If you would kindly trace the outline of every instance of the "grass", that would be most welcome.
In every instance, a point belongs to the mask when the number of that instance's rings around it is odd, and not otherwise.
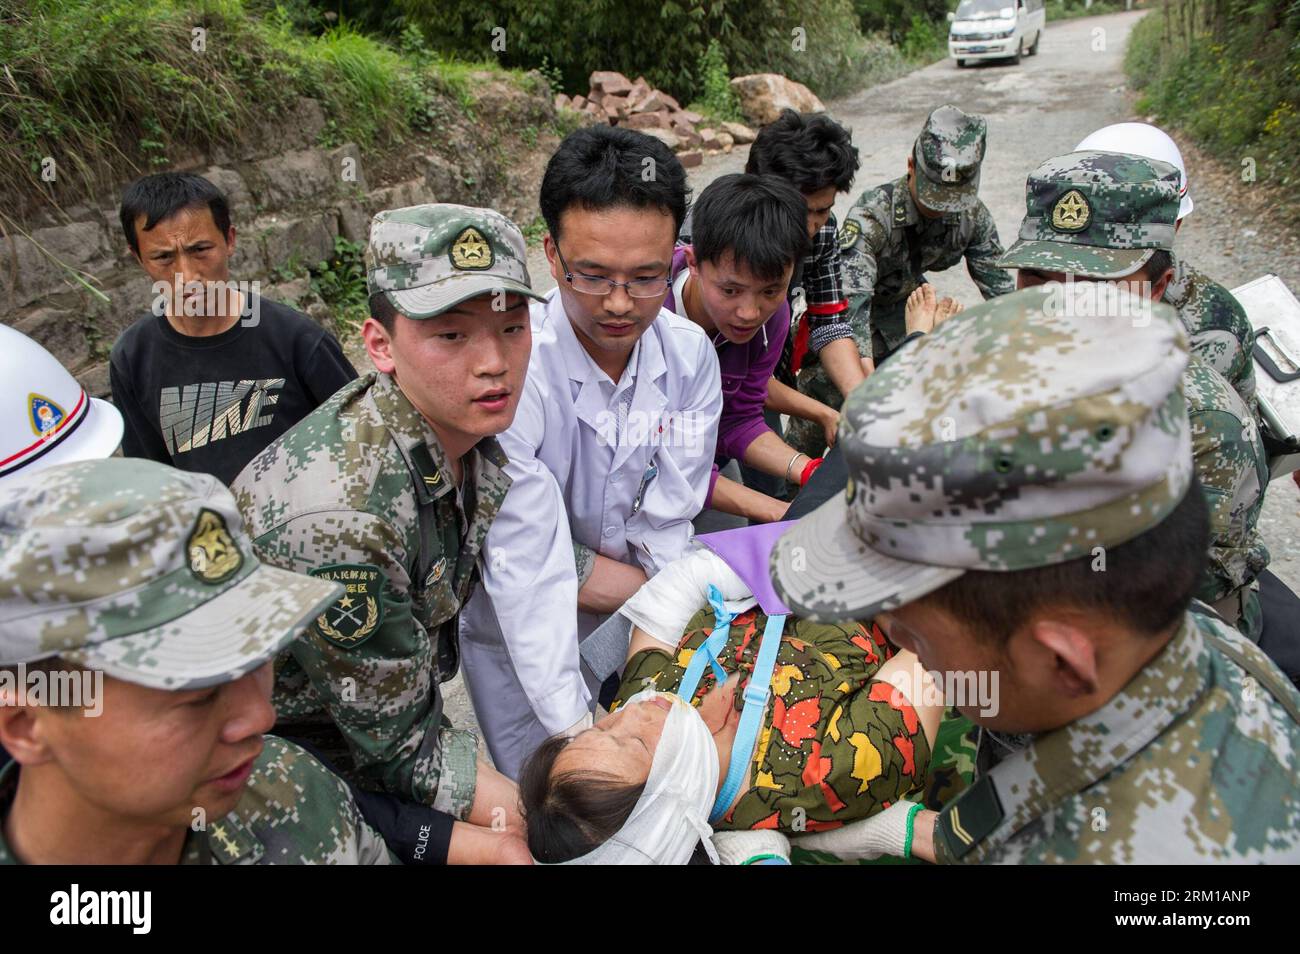
[[[1187,17],[1179,4],[1172,4],[1168,17],[1157,11],[1141,19],[1130,35],[1124,68],[1141,94],[1137,110],[1155,115],[1160,123],[1182,129],[1208,151],[1238,169],[1253,171],[1254,181],[1293,192],[1300,184],[1294,161],[1296,144],[1300,142],[1300,40],[1300,4],[1266,0],[1252,8],[1244,4],[1218,22],[1207,22],[1189,8]],[[1282,210],[1291,222],[1300,221],[1290,204]],[[1268,15],[1267,6],[1275,7],[1276,17]]]
[[[0,21],[0,205],[23,209],[35,195],[58,205],[81,201],[137,175],[172,164],[177,158],[240,138],[286,109],[301,95],[319,99],[328,118],[327,145],[352,140],[363,146],[398,144],[411,135],[435,128],[447,97],[465,111],[473,110],[471,72],[490,69],[523,86],[535,80],[489,63],[460,62],[430,52],[404,35],[396,47],[362,34],[344,22],[317,34],[305,33],[278,7],[262,15],[248,11],[240,0],[31,0]],[[56,160],[54,183],[40,176],[48,158]]]

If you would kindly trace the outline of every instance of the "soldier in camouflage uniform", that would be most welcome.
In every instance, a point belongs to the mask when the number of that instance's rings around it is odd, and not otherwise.
[[[1018,241],[1001,261],[1004,266],[1019,268],[1018,281],[1022,287],[1047,280],[1072,282],[1057,291],[1080,306],[1090,306],[1100,290],[1087,279],[1128,283],[1139,295],[1159,300],[1173,275],[1169,258],[1178,210],[1180,175],[1170,163],[1119,153],[1083,151],[1048,160],[1030,175],[1027,187],[1027,210]],[[1255,582],[1270,558],[1257,529],[1268,477],[1266,453],[1251,410],[1194,345],[1184,385],[1192,427],[1194,465],[1211,510],[1211,559],[1197,595],[1258,643],[1263,624]]]
[[[261,558],[269,563],[346,584],[347,594],[322,614],[278,662],[275,695],[282,734],[310,739],[364,788],[379,789],[462,820],[446,838],[456,860],[470,860],[499,840],[483,826],[518,818],[514,784],[478,758],[475,734],[452,727],[443,715],[441,686],[458,668],[457,616],[477,581],[484,540],[510,484],[496,435],[510,425],[522,389],[531,340],[526,303],[531,297],[523,237],[515,225],[495,211],[443,204],[380,212],[372,223],[366,260],[371,312],[361,331],[376,370],[341,390],[251,462],[232,486]]]
[[[1300,695],[1255,645],[1213,616],[1188,610],[1202,567],[1208,515],[1192,467],[1190,426],[1182,386],[1188,358],[1187,338],[1172,308],[1153,302],[1146,324],[1131,320],[1136,297],[1122,289],[1092,315],[1063,306],[1054,287],[1024,289],[976,307],[904,347],[846,401],[839,438],[850,476],[846,491],[803,519],[780,540],[769,563],[777,592],[795,613],[826,621],[875,617],[899,648],[915,650],[926,668],[941,675],[998,672],[997,713],[982,713],[967,699],[956,706],[984,728],[984,747],[999,739],[1000,758],[982,758],[978,781],[938,814],[904,802],[838,831],[802,836],[794,843],[850,858],[908,854],[942,862],[1300,862]]]
[[[1190,336],[1192,354],[1204,360],[1228,381],[1253,414],[1257,413],[1254,362],[1252,358],[1255,333],[1241,305],[1228,290],[1171,252],[1174,276],[1166,288],[1162,300],[1176,308]],[[1128,154],[1169,162],[1177,168],[1181,177],[1176,232],[1194,208],[1188,185],[1186,168],[1179,149],[1170,137],[1157,127],[1142,123],[1120,123],[1102,128],[1089,135],[1076,147],[1075,151],[1104,151]]]
[[[156,863],[219,864],[390,863],[384,843],[363,819],[346,785],[298,746],[263,734],[275,719],[269,702],[273,657],[338,596],[339,585],[265,566],[255,555],[229,491],[212,476],[181,472],[146,460],[113,458],[65,465],[6,482],[0,492],[0,735],[17,760],[0,771],[0,863]]]
[[[1003,251],[991,213],[978,197],[979,176],[986,145],[986,121],[980,118],[947,104],[930,113],[908,159],[907,175],[864,192],[850,209],[838,234],[845,290],[849,300],[849,324],[861,354],[880,362],[900,345],[906,335],[904,313],[906,299],[925,279],[925,272],[949,269],[965,258],[969,274],[985,299],[1012,291],[1012,276],[995,264]],[[798,390],[838,409],[842,396],[814,361],[799,372]],[[815,428],[792,420],[790,446],[819,457],[825,442]]]

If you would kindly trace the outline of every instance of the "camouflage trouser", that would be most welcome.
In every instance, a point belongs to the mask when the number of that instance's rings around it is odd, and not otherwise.
[[[894,305],[882,306],[878,312],[876,302],[872,306],[872,357],[877,365],[898,347],[906,336],[904,314],[905,300]],[[796,389],[802,393],[839,411],[843,401],[843,395],[831,380],[816,356],[810,353],[805,358],[796,380]],[[826,448],[824,430],[819,424],[791,416],[785,435],[786,442],[794,449],[814,458],[822,456]]]

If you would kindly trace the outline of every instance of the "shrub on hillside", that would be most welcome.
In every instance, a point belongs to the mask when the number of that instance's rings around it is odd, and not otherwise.
[[[1300,3],[1295,0],[1208,0],[1194,4],[1173,0],[1142,19],[1130,34],[1125,65],[1135,87],[1143,91],[1139,109],[1156,115],[1160,121],[1182,127],[1208,149],[1254,173],[1259,181],[1292,188],[1300,184],[1294,163],[1295,148],[1300,144]]]

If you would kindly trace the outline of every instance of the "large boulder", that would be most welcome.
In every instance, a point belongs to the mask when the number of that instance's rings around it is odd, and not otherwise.
[[[729,135],[736,144],[745,144],[753,142],[756,136],[755,132],[747,126],[743,124],[731,122],[721,122],[720,127],[721,131]]]
[[[664,143],[669,149],[676,150],[683,142],[677,134],[667,129],[655,128],[647,128],[639,131]]]
[[[119,233],[111,238],[104,219],[33,229],[29,237],[11,234],[12,245],[5,241],[3,272],[0,276],[0,311],[10,304],[5,293],[13,276],[17,278],[17,286],[12,291],[12,308],[21,308],[49,295],[80,287],[67,268],[100,277],[112,269],[117,260],[120,247],[126,245]]]
[[[263,209],[284,209],[296,203],[316,201],[322,196],[332,196],[338,191],[341,181],[341,164],[336,169],[327,153],[315,148],[288,152],[261,161],[253,165],[254,175],[250,184]]]
[[[824,104],[805,86],[773,72],[737,77],[730,82],[738,97],[741,110],[750,121],[760,126],[775,121],[783,109],[790,108],[801,113],[825,112]]]
[[[632,90],[634,84],[627,77],[620,73],[612,71],[594,71],[589,77],[589,89],[593,91],[599,91],[604,94],[624,96]]]
[[[628,128],[642,130],[654,128],[663,129],[668,129],[672,126],[669,114],[663,111],[644,113],[633,113],[621,124]]]

